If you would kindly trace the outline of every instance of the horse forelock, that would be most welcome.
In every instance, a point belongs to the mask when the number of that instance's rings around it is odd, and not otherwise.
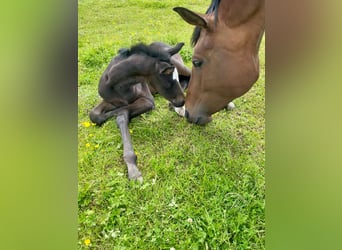
[[[214,13],[215,17],[215,24],[217,23],[218,15],[218,8],[221,1],[222,0],[212,0],[212,1],[206,12],[206,14],[209,14]],[[201,28],[197,26],[194,29],[191,39],[191,45],[194,46],[195,46],[200,36],[201,30]]]
[[[142,43],[140,43],[133,46],[129,49],[125,48],[119,50],[119,55],[120,55],[126,58],[135,54],[145,55],[151,57],[156,58],[162,61],[170,61],[170,55],[165,51],[153,48]]]

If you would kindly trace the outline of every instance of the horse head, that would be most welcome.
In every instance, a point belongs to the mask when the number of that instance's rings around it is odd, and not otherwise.
[[[212,120],[211,115],[226,107],[229,102],[247,92],[257,80],[259,75],[259,69],[258,52],[260,43],[264,30],[264,0],[213,0],[206,13],[202,14],[194,12],[185,8],[179,7],[173,9],[188,23],[196,26],[192,38],[192,42],[194,49],[192,60],[193,67],[185,102],[185,115],[189,122],[204,125]]]

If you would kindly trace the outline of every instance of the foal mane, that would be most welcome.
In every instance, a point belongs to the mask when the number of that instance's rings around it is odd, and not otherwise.
[[[222,0],[212,0],[212,1],[206,12],[206,14],[214,13],[215,17],[215,23],[217,22],[218,14],[218,7],[221,1]],[[201,30],[201,28],[197,26],[194,29],[191,39],[191,45],[194,46],[195,46],[200,36]]]
[[[161,61],[169,61],[170,59],[170,55],[165,51],[153,48],[150,46],[146,45],[142,43],[140,43],[131,47],[130,49],[126,48],[121,48],[118,52],[121,57],[126,58],[130,57],[132,55],[137,54],[144,55],[155,58],[159,59]]]

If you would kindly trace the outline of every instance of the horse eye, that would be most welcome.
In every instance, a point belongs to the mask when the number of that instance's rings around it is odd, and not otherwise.
[[[194,67],[198,68],[199,66],[200,68],[203,63],[203,61],[195,60],[192,61]]]

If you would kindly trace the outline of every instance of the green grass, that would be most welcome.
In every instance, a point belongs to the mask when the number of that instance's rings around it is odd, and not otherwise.
[[[193,125],[169,111],[167,101],[159,96],[155,97],[156,109],[133,120],[129,126],[132,133],[133,145],[138,157],[138,166],[143,173],[144,181],[142,185],[128,181],[126,167],[122,157],[123,151],[120,134],[113,118],[99,128],[91,125],[87,126],[89,112],[100,100],[97,91],[98,81],[104,69],[120,47],[128,47],[138,42],[162,41],[172,44],[182,41],[186,43],[181,53],[190,68],[192,49],[189,43],[193,28],[185,22],[171,9],[176,6],[184,6],[198,12],[204,12],[210,1],[139,1],[79,0],[79,110],[78,141],[79,169],[78,174],[79,238],[78,245],[79,249],[167,249],[173,248],[178,249],[265,249],[265,185],[264,174],[265,158],[264,151],[265,147],[264,60],[264,40],[261,46],[260,56],[261,62],[261,75],[258,81],[248,93],[235,101],[237,108],[231,112],[221,111],[213,116],[213,121],[204,127]],[[90,244],[86,247],[85,240],[90,240]]]

